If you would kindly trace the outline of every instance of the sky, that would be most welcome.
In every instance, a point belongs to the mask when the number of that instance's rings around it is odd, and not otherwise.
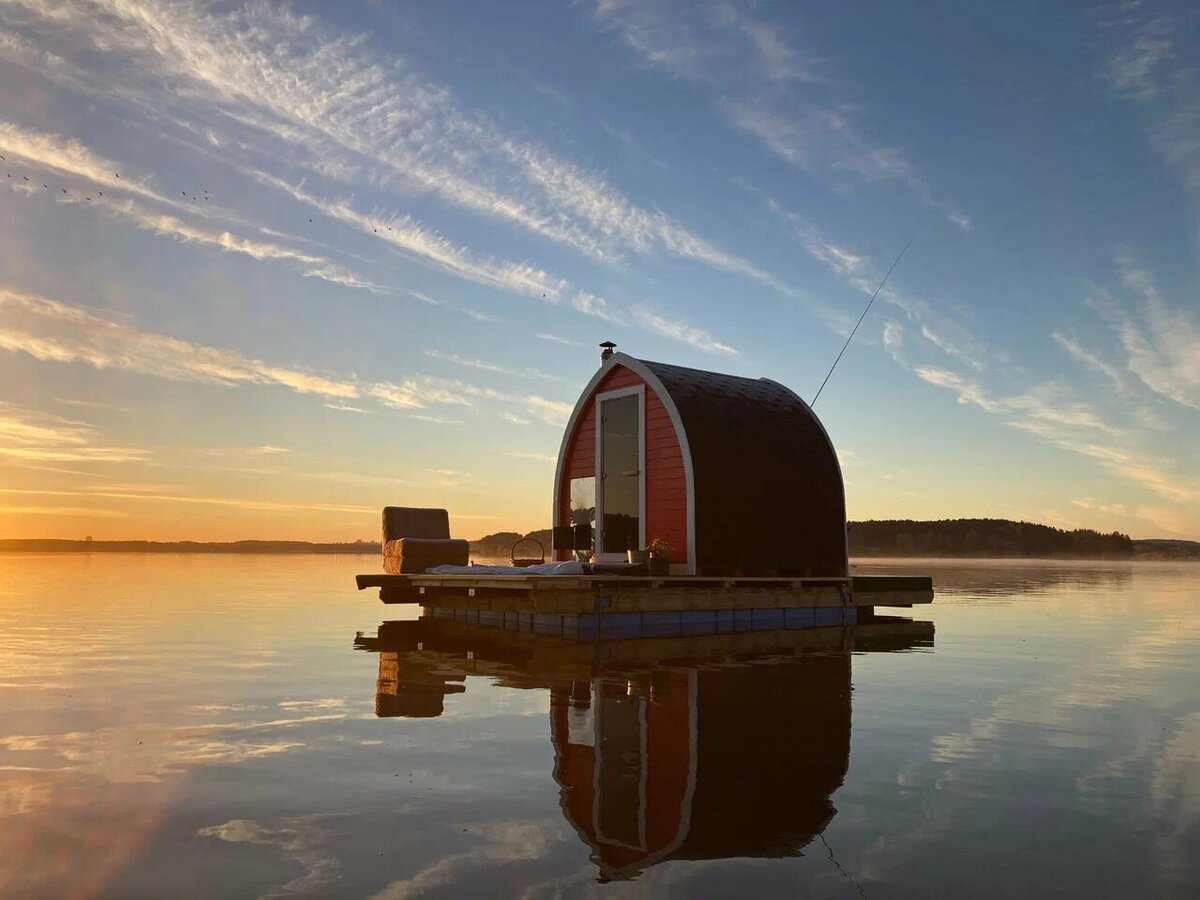
[[[1200,538],[1200,14],[1193,3],[824,4],[639,0],[503,3],[3,0],[0,16],[0,537],[375,540],[382,505],[446,506],[456,537],[549,526],[554,463],[568,414],[597,365],[600,340],[636,357],[780,381],[810,400],[895,256],[911,242],[815,406],[842,458],[850,519],[1002,517],[1152,537]]]

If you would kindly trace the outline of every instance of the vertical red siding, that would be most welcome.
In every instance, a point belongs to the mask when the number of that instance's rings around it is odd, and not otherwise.
[[[673,424],[662,401],[648,384],[645,389],[645,432],[646,537],[649,542],[660,536],[667,538],[674,547],[672,562],[686,562],[687,539],[686,480],[681,447]],[[570,479],[595,475],[596,425],[594,399],[588,397],[587,404],[578,420],[566,450],[560,494],[561,502],[560,521],[568,521],[570,498]],[[646,384],[637,374],[621,365],[615,365],[593,392],[597,393]]]

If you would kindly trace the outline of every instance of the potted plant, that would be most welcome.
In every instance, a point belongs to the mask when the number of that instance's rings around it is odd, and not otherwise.
[[[667,537],[657,537],[648,544],[650,574],[656,576],[664,576],[669,574],[670,558],[673,552],[673,546]]]

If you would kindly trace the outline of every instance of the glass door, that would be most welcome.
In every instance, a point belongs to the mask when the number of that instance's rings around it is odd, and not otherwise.
[[[624,554],[627,549],[641,549],[640,525],[641,487],[640,456],[640,394],[631,394],[599,402],[600,472],[600,507],[602,517],[599,552],[607,554]]]

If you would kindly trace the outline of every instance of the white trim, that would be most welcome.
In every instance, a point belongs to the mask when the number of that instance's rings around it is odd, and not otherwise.
[[[764,378],[759,380],[766,381],[779,387],[788,393],[801,404],[818,426],[823,434],[835,461],[841,486],[843,505],[843,531],[845,554],[845,576],[850,577],[848,525],[848,511],[845,492],[845,483],[836,449],[824,425],[807,402],[787,386],[769,379]]]
[[[582,392],[568,421],[561,444],[555,474],[552,521],[555,526],[561,525],[561,494],[566,455],[579,420],[592,397],[592,393],[616,365],[624,366],[642,379],[654,392],[662,403],[675,429],[683,460],[686,489],[686,574],[695,574],[697,570],[696,545],[695,478],[689,442],[678,410],[673,399],[659,378],[642,361],[623,353],[616,353],[603,363]]]
[[[620,561],[626,558],[623,552],[603,552],[604,494],[605,484],[601,474],[603,470],[603,419],[601,405],[608,401],[636,395],[638,402],[638,511],[639,519],[638,550],[646,547],[646,477],[645,454],[646,449],[645,432],[645,384],[638,385],[595,394],[595,473],[596,493],[595,556],[602,561]]]

